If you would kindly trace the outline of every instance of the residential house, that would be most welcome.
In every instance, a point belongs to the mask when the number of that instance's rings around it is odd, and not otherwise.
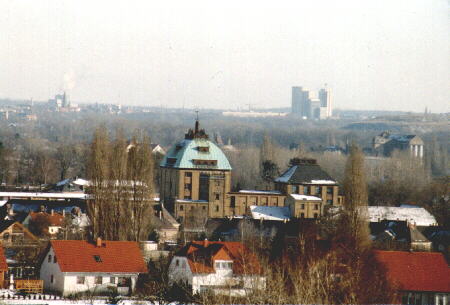
[[[19,222],[11,220],[3,220],[0,224],[0,241],[3,247],[9,248],[26,247],[35,247],[39,245],[39,239],[33,234],[23,225]]]
[[[262,269],[260,263],[254,254],[240,242],[212,242],[205,240],[191,242],[174,255],[169,267],[169,279],[171,283],[182,283],[191,287],[193,293],[207,292],[211,292],[215,294],[223,294],[235,296],[244,296],[256,291],[265,289],[265,278],[262,273]]]
[[[107,291],[109,287],[117,287],[119,294],[129,294],[135,289],[138,275],[142,273],[147,273],[147,268],[145,264],[137,242],[119,241],[103,241],[98,238],[95,243],[79,240],[52,240],[41,264],[40,279],[44,281],[44,289],[58,292],[66,296],[72,294],[85,292],[89,290],[100,293]]]
[[[23,223],[27,227],[36,234],[40,236],[47,236],[51,238],[56,238],[58,233],[65,223],[65,210],[62,214],[58,213],[55,213],[52,209],[51,213],[43,212],[30,212],[30,213]]]
[[[424,304],[447,305],[450,301],[450,269],[447,262],[441,253],[404,251],[375,251],[375,258],[385,267],[387,274],[387,279],[396,290],[399,295],[399,301],[403,304],[415,304],[420,305]]]

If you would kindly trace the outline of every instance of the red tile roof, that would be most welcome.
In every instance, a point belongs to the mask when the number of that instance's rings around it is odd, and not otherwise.
[[[0,271],[8,271],[8,267],[5,255],[4,254],[3,248],[0,244]]]
[[[54,250],[57,260],[62,272],[95,272],[128,273],[147,273],[147,268],[145,264],[137,242],[121,241],[102,241],[102,246],[98,247],[94,244],[86,241],[70,240],[52,240],[50,245]],[[97,262],[94,256],[99,256],[102,262]]]
[[[388,279],[392,284],[396,286],[399,291],[443,292],[450,292],[450,269],[444,257],[441,253],[423,252],[386,251],[385,251],[375,251],[375,258],[382,263],[386,268]]]
[[[47,221],[50,226],[62,226],[65,218],[62,214],[57,213],[49,214],[51,213],[41,212],[31,212],[30,214],[32,221],[36,221],[40,218],[46,221]]]
[[[176,255],[187,257],[190,268],[193,273],[215,273],[214,264],[215,260],[233,260],[233,273],[238,274],[261,274],[262,270],[260,263],[255,254],[250,251],[247,247],[240,242],[218,242],[208,241],[206,245],[204,241],[193,241],[180,250]]]

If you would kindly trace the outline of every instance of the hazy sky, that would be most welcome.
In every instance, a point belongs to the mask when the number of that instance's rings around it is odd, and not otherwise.
[[[79,1],[0,0],[0,97],[21,98],[44,100],[65,89],[75,102],[105,102],[154,106],[185,107],[235,108],[250,103],[258,107],[290,106],[291,86],[298,85],[317,91],[325,82],[332,89],[335,106],[341,108],[423,111],[426,105],[434,112],[450,112],[450,0],[397,0],[263,1],[220,1],[216,0],[194,1]]]

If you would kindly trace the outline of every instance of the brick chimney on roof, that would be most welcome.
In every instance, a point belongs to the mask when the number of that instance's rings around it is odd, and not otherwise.
[[[203,242],[203,245],[206,249],[208,247],[209,243],[208,239],[206,237]]]
[[[102,240],[99,236],[96,241],[96,246],[98,247],[102,247]]]

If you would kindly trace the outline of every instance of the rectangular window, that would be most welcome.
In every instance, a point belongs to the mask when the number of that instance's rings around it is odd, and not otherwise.
[[[305,209],[305,204],[301,204],[301,209]]]
[[[314,213],[314,218],[318,218],[318,213]]]
[[[50,283],[52,283],[53,285],[54,281],[54,275],[51,275],[50,279]]]
[[[219,207],[220,206],[216,205],[216,212],[219,212]]]
[[[296,185],[292,185],[292,193],[295,194],[298,192],[298,186]]]
[[[315,204],[314,209],[317,210],[319,209],[319,205],[317,204]]]
[[[333,194],[333,187],[327,187],[327,194]]]
[[[327,204],[332,204],[333,202],[333,200],[329,199],[328,201],[327,199]]]
[[[116,278],[114,277],[110,277],[110,282],[111,284],[115,284],[116,282]]]
[[[310,187],[309,186],[304,186],[303,188],[305,196],[306,195],[310,194]]]
[[[321,193],[321,187],[319,186],[317,186],[315,191],[316,195],[320,195]]]
[[[49,255],[48,258],[48,262],[51,263],[52,259],[52,255]]]
[[[302,212],[300,215],[301,218],[304,218],[305,216],[304,212],[303,214]]]
[[[184,209],[183,205],[179,205],[179,210],[181,211],[185,210]]]
[[[58,257],[54,256],[53,263],[57,263],[57,258]]]
[[[179,265],[179,261],[177,258],[175,262],[176,267],[180,266]]]
[[[77,276],[77,284],[85,284],[85,277],[83,276]]]
[[[220,194],[216,193],[215,196],[215,200],[220,200]]]
[[[190,172],[185,172],[185,177],[192,177],[192,173]]]
[[[230,201],[230,206],[231,208],[235,208],[235,206],[236,198],[233,196],[231,196]]]
[[[100,276],[96,276],[95,279],[95,284],[99,285],[103,284],[103,278]]]
[[[206,206],[202,206],[202,210],[206,210]]]

